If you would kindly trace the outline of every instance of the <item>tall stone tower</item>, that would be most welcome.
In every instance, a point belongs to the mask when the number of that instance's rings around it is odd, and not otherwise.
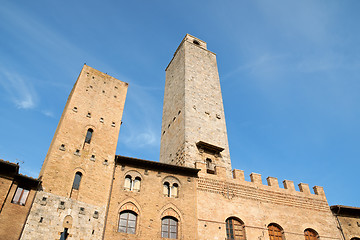
[[[24,239],[59,239],[60,234],[65,240],[65,235],[70,235],[77,239],[101,239],[113,175],[116,149],[128,84],[120,81],[85,64],[71,92],[44,162],[39,176],[42,182],[42,191],[38,192],[23,233]]]
[[[207,49],[206,42],[187,34],[177,49],[170,63],[166,69],[166,79],[163,109],[161,142],[160,157],[160,162],[169,163],[183,166],[194,167],[196,162],[201,162],[206,163],[208,172],[212,173],[216,173],[216,166],[226,167],[227,175],[231,176],[231,164],[228,143],[225,119],[219,78],[216,59],[216,55]]]

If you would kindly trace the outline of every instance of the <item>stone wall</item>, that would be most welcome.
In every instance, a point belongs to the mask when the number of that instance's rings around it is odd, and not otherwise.
[[[9,240],[15,240],[19,239],[22,230],[31,206],[36,190],[30,190],[29,194],[24,206],[12,203],[12,200],[18,186],[15,182],[14,184],[10,184],[11,188],[7,189],[9,190],[8,195],[5,201],[0,214],[0,239]],[[1,180],[6,182],[2,187],[1,191],[3,194],[3,190],[5,190],[4,185],[9,186],[9,182],[5,179],[1,178]]]
[[[168,163],[183,166],[185,165],[184,153],[185,141],[184,143],[185,137],[185,100],[184,96],[185,80],[185,64],[184,59],[185,51],[183,48],[179,48],[166,70],[166,76],[163,107],[162,124],[162,129],[160,149],[160,162]]]
[[[219,154],[211,156],[212,160],[215,165],[225,167],[230,178],[231,174],[231,166],[224,112],[216,60],[216,55],[206,49],[206,43],[192,36],[187,34],[176,51],[172,60],[166,70],[166,79],[164,101],[162,127],[162,133],[160,157],[160,161],[170,163],[194,167],[196,161],[206,162],[204,157],[196,146],[197,142],[202,141],[207,143],[225,149]],[[178,114],[181,109],[180,119],[178,119]]]
[[[99,207],[79,201],[49,193],[42,191],[37,192],[37,193],[23,232],[21,238],[23,240],[41,240],[60,239],[61,234],[64,230],[64,228],[68,228],[69,239],[87,240],[90,239],[101,239],[103,234],[106,206]]]

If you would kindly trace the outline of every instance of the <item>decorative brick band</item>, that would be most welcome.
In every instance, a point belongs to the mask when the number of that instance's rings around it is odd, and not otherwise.
[[[298,196],[294,194],[286,193],[282,193],[277,191],[273,191],[250,186],[242,185],[225,181],[217,180],[201,177],[198,180],[198,190],[200,191],[209,192],[222,195],[226,198],[230,199],[235,198],[243,198],[280,205],[282,205],[300,208],[304,208],[319,211],[329,211],[329,207],[325,199],[315,199],[311,197],[305,196]]]

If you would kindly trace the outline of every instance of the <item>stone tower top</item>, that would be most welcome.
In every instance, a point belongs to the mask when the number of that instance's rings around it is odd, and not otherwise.
[[[204,41],[200,40],[200,39],[193,36],[189,34],[186,34],[186,35],[183,40],[184,41],[192,42],[194,44],[202,48],[207,49],[207,43]]]
[[[207,50],[206,42],[187,34],[182,41],[176,51],[172,60],[166,69],[166,78],[163,110],[160,161],[162,162],[185,166],[194,167],[196,162],[202,162],[207,164],[208,168],[208,172],[216,174],[216,166],[220,166],[226,168],[228,177],[231,177],[231,165],[221,91],[215,54]]]

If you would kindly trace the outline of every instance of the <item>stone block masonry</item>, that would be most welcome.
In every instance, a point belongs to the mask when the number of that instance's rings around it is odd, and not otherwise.
[[[208,50],[205,42],[188,34],[187,34],[176,51],[172,60],[166,70],[166,78],[164,100],[160,157],[161,162],[174,164],[191,167],[194,167],[197,160],[205,163],[207,159],[215,166],[221,166],[226,168],[227,175],[231,177],[231,166],[227,135],[224,112],[216,60],[216,55]],[[207,146],[215,146],[211,149],[200,149],[197,143],[202,142]],[[212,151],[215,149],[221,149],[221,151]]]

